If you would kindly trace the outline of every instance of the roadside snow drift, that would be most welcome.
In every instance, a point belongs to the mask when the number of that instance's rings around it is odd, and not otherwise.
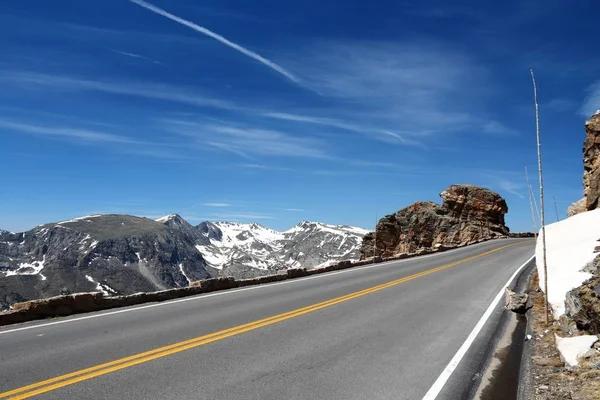
[[[598,340],[598,337],[593,335],[586,335],[566,338],[562,338],[555,334],[556,345],[561,357],[565,363],[572,367],[577,366],[580,357],[586,354],[594,343]]]
[[[586,265],[595,258],[594,248],[599,245],[600,233],[600,208],[587,212],[578,214],[567,219],[546,226],[546,238],[548,281],[548,300],[553,310],[554,317],[557,318],[565,312],[565,300],[567,292],[579,286],[586,280],[591,278],[592,274],[582,271]],[[542,236],[540,231],[536,246],[536,261],[541,287],[544,291],[544,275],[542,253]]]

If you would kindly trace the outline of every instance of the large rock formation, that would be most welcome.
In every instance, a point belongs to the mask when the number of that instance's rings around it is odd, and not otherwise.
[[[586,199],[586,209],[591,210],[599,207],[600,189],[600,112],[598,112],[585,123],[586,137],[583,148],[584,168],[583,182],[584,188],[584,195]]]
[[[453,185],[439,194],[443,201],[442,206],[432,202],[417,202],[393,214],[386,216],[379,221],[376,227],[376,234],[372,231],[364,237],[361,252],[361,259],[374,256],[376,238],[377,256],[388,257],[401,253],[411,253],[423,248],[452,247],[474,243],[481,240],[508,236],[509,230],[504,223],[504,215],[509,211],[505,201],[500,195],[487,189],[469,185]]]
[[[572,204],[568,209],[568,216],[572,216],[579,213],[595,209],[600,207],[600,111],[599,109],[585,124],[586,136],[583,147],[583,157],[584,171],[583,175],[584,197],[577,202]]]

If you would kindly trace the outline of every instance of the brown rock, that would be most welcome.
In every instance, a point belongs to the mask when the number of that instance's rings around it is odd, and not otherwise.
[[[587,211],[586,206],[586,199],[584,196],[583,198],[572,204],[568,207],[567,212],[568,217],[570,217],[586,211]]]
[[[600,113],[596,113],[585,123],[586,137],[583,148],[584,173],[583,178],[584,194],[586,201],[585,209],[590,210],[599,208],[600,188]]]
[[[574,322],[579,330],[594,334],[600,334],[600,276],[597,271],[593,277],[580,286],[568,292],[565,301],[565,312],[567,317]],[[596,262],[600,261],[600,256],[596,256]]]
[[[505,308],[509,310],[519,314],[523,314],[527,312],[528,308],[527,304],[530,296],[526,293],[521,293],[515,292],[508,288],[505,288]]]
[[[484,240],[508,236],[509,230],[504,223],[504,216],[508,210],[505,200],[500,195],[487,189],[469,185],[453,185],[439,195],[443,201],[442,206],[432,202],[417,202],[391,215],[386,216],[379,221],[376,228],[377,256],[390,257],[400,253],[408,253],[427,254],[437,248],[441,250],[474,243]],[[361,260],[374,255],[375,236],[372,231],[364,237],[361,252]]]

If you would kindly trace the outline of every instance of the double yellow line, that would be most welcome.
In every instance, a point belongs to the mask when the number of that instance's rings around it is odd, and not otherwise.
[[[473,256],[392,281],[346,295],[280,314],[191,339],[137,354],[56,377],[35,383],[12,390],[0,393],[0,399],[24,399],[51,391],[86,380],[150,361],[237,335],[296,317],[344,302],[425,276],[494,253],[523,242],[518,242],[498,248]]]

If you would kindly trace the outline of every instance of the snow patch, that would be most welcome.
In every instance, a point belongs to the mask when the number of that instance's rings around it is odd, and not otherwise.
[[[585,354],[598,339],[598,337],[593,335],[587,335],[572,337],[562,338],[555,334],[556,345],[561,357],[569,366],[574,367],[578,365],[579,358]]]
[[[553,310],[554,317],[558,319],[565,311],[565,301],[567,292],[579,286],[593,275],[581,270],[595,257],[594,250],[600,238],[600,209],[581,213],[561,221],[546,226],[546,244],[548,279],[548,300]],[[544,275],[542,253],[541,230],[536,245],[536,260],[540,283],[543,291]]]
[[[180,271],[182,274],[186,279],[188,283],[188,287],[192,281],[187,275],[184,270],[183,265],[183,263],[180,263],[178,266]]]
[[[41,273],[45,265],[45,254],[42,261],[33,261],[30,263],[21,263],[18,269],[11,271],[7,271],[5,276],[26,275],[40,275],[41,280],[46,280],[46,276]]]
[[[117,294],[117,292],[106,284],[102,284],[96,281],[89,275],[85,275],[86,279],[92,283],[96,284],[96,289],[97,291],[101,291],[104,295],[108,296],[112,295]]]
[[[65,221],[57,222],[57,225],[59,225],[76,222],[81,221],[92,222],[88,220],[92,218],[102,217],[101,216],[101,215],[88,215],[90,216],[86,216],[80,217]]]
[[[212,249],[206,246],[197,245],[195,247],[200,253],[206,262],[212,267],[218,269],[222,269],[222,266],[226,258],[218,249]]]

